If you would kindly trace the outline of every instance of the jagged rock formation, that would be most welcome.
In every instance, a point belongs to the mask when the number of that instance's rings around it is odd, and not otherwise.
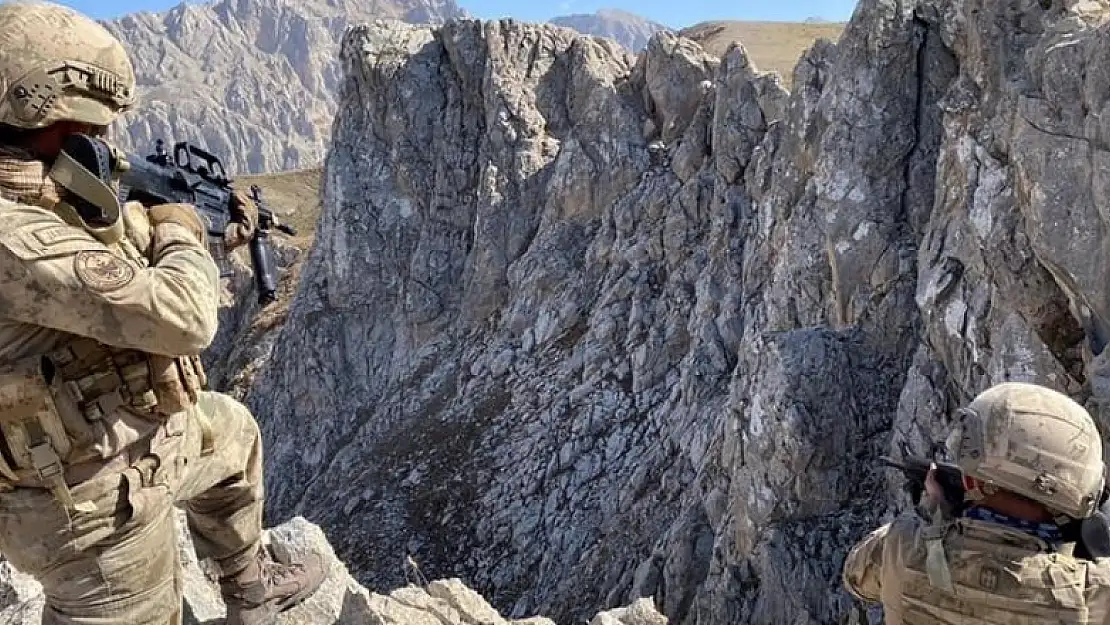
[[[232,275],[222,280],[218,330],[213,342],[202,356],[210,386],[241,400],[258,370],[269,357],[288,313],[289,303],[303,267],[306,243],[300,240],[289,241],[279,235],[270,239],[277,271],[276,301],[260,307],[248,250],[236,250],[231,256]]]
[[[288,562],[299,553],[315,552],[323,555],[329,572],[321,588],[309,599],[278,617],[279,625],[556,625],[550,619],[539,617],[507,621],[478,594],[456,579],[439,580],[428,583],[421,580],[383,595],[369,592],[355,581],[337,558],[321,529],[299,517],[265,532],[264,540],[277,560]],[[204,563],[198,562],[185,526],[184,514],[179,514],[179,546],[184,575],[184,625],[217,625],[223,622],[226,612],[214,577]],[[40,625],[43,599],[41,586],[31,578],[16,571],[6,562],[0,560],[0,621],[8,625]],[[655,611],[650,600],[635,601],[627,607],[596,614],[590,625],[667,625],[667,620]]]
[[[113,133],[121,147],[141,155],[151,152],[156,139],[196,141],[223,158],[229,171],[238,173],[267,172],[317,166],[324,158],[337,105],[336,94],[341,75],[337,45],[349,25],[388,17],[415,23],[438,23],[468,15],[452,0],[217,0],[201,4],[183,3],[163,13],[139,12],[104,23],[128,47],[136,68],[142,101],[138,109],[119,122]],[[664,27],[622,11],[601,11],[596,14],[567,16],[552,21],[593,34],[610,37],[638,51],[651,33]]]
[[[232,172],[274,171],[318,165],[324,155],[336,106],[335,92],[341,76],[337,43],[349,25],[381,17],[433,23],[467,15],[451,0],[218,0],[205,4],[183,3],[163,13],[140,12],[104,23],[127,46],[136,69],[142,99],[138,109],[116,125],[115,136],[120,146],[143,155],[152,151],[155,139],[197,141],[221,157]]]
[[[219,0],[201,4],[181,4],[163,13],[139,12],[103,23],[128,47],[137,73],[142,103],[114,127],[114,138],[121,147],[142,157],[152,151],[156,140],[197,142],[222,158],[229,172],[241,174],[316,167],[324,158],[338,104],[336,94],[342,74],[338,51],[340,38],[350,25],[380,18],[394,18],[416,23],[438,23],[468,15],[454,0]],[[666,27],[625,11],[603,10],[594,14],[557,17],[552,22],[585,33],[612,38],[635,52],[642,49],[650,35]],[[813,38],[803,25],[777,25],[774,33],[761,33],[759,25],[744,31],[754,42],[759,59],[765,50],[774,68],[797,59],[801,40],[807,45]]]
[[[1034,380],[1086,399],[1090,377],[1082,346],[1108,337],[1110,302],[1105,170],[1110,72],[1110,10],[1103,1],[862,0],[838,44],[819,43],[797,64],[792,94],[754,68],[741,46],[720,58],[673,34],[657,34],[638,60],[604,41],[514,22],[456,22],[437,30],[388,22],[356,29],[345,39],[343,102],[325,172],[325,211],[288,320],[248,399],[265,423],[272,512],[305,514],[335,531],[336,547],[361,579],[386,587],[403,583],[394,563],[413,553],[433,576],[459,575],[512,616],[541,612],[569,621],[638,596],[653,596],[673,623],[859,623],[864,616],[840,588],[839,567],[847,546],[904,504],[876,458],[904,440],[922,453],[942,430],[948,410],[1002,380]]]
[[[584,34],[607,37],[615,40],[623,46],[635,52],[639,52],[646,46],[649,39],[654,33],[669,30],[666,26],[629,12],[615,9],[603,9],[591,14],[574,14],[552,18],[551,23],[573,29]]]

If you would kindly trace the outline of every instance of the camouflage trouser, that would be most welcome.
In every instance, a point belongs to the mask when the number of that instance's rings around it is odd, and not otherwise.
[[[260,540],[263,491],[260,433],[252,416],[244,406],[224,394],[203,393],[197,407],[210,417],[215,451],[202,457],[201,427],[195,416],[186,412],[174,417],[151,438],[131,446],[130,467],[71,487],[75,500],[95,503],[95,511],[69,514],[48,490],[20,489],[0,494],[0,551],[17,568],[41,581],[47,598],[42,624],[91,624],[164,625],[181,622],[182,591],[173,502],[183,503],[199,558],[212,557],[223,570],[235,572],[247,564]]]

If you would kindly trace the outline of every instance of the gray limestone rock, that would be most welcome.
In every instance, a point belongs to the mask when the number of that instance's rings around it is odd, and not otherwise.
[[[658,33],[635,60],[607,42],[548,27],[510,22],[455,21],[436,29],[383,21],[349,31],[342,48],[345,76],[325,178],[325,209],[287,323],[246,398],[264,422],[272,513],[305,515],[334,531],[337,550],[360,580],[383,588],[405,584],[396,562],[414,556],[432,577],[461,576],[511,617],[540,612],[577,623],[599,610],[648,596],[673,623],[807,624],[862,621],[866,612],[841,589],[839,566],[853,541],[906,506],[895,479],[876,461],[904,441],[921,454],[943,433],[950,410],[997,381],[1035,379],[1084,399],[1105,385],[1108,357],[1092,358],[1110,338],[1109,215],[1103,208],[1109,74],[1110,10],[1101,2],[862,0],[838,45],[820,42],[797,63],[792,94],[754,68],[741,45],[718,59],[675,34]]]
[[[114,128],[114,139],[122,148],[144,155],[152,152],[155,140],[197,142],[222,158],[231,173],[265,172],[314,166],[322,161],[336,108],[335,89],[342,77],[337,46],[348,25],[378,18],[394,18],[417,22],[438,22],[467,15],[451,0],[217,0],[201,4],[183,2],[163,13],[137,12],[104,23],[129,49],[136,72],[141,100],[135,111],[126,115]]]
[[[324,158],[338,104],[335,93],[343,75],[337,48],[345,30],[352,25],[381,18],[418,23],[439,23],[468,15],[452,0],[215,0],[205,3],[182,3],[166,12],[137,12],[104,23],[128,48],[137,73],[141,101],[134,112],[128,114],[114,127],[114,138],[121,147],[142,155],[152,152],[156,140],[197,142],[222,158],[231,173],[244,174],[317,166]],[[554,23],[596,36],[608,37],[635,51],[642,49],[651,35],[665,27],[624,11],[603,10],[591,15],[572,15],[554,18]]]
[[[0,622],[16,625],[38,623],[44,603],[44,599],[41,586],[33,579],[19,572],[8,561],[0,561]]]

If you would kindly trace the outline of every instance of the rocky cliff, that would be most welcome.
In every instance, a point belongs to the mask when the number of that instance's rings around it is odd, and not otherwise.
[[[229,170],[237,173],[268,172],[318,166],[324,158],[337,105],[336,94],[341,75],[338,50],[343,33],[351,24],[391,17],[414,23],[437,23],[467,15],[453,0],[215,0],[206,4],[183,3],[163,13],[139,12],[104,23],[128,48],[136,68],[142,101],[135,111],[117,124],[114,135],[121,146],[142,156],[152,151],[155,139],[196,141],[223,158]],[[594,35],[610,37],[634,49],[642,48],[649,35],[663,27],[624,11],[601,11],[595,14],[567,16],[552,21]]]
[[[264,421],[272,514],[304,514],[331,530],[338,549],[359,578],[382,588],[404,583],[395,563],[411,553],[432,576],[459,575],[513,617],[540,612],[568,622],[635,597],[653,596],[673,623],[817,624],[867,622],[840,587],[839,568],[847,546],[905,504],[876,459],[904,441],[924,453],[952,409],[996,381],[1033,380],[1087,399],[1090,373],[1083,349],[1110,327],[1107,190],[1110,12],[1107,3],[1075,0],[862,0],[838,45],[819,43],[798,62],[790,94],[773,78],[758,74],[741,46],[718,58],[683,37],[658,33],[638,58],[609,43],[553,28],[508,22],[458,21],[436,29],[389,22],[356,28],[345,37],[340,112],[324,175],[324,212],[287,321],[247,399]]]
[[[143,155],[152,151],[155,139],[196,141],[222,157],[231,172],[275,171],[317,165],[322,160],[337,104],[335,93],[342,74],[337,54],[340,37],[349,25],[382,17],[432,23],[466,15],[452,0],[218,0],[205,4],[183,3],[163,13],[138,12],[104,24],[128,47],[135,66],[142,100],[136,111],[117,124],[114,135],[120,145]]]
[[[310,598],[278,617],[279,625],[556,625],[550,619],[539,617],[507,621],[479,595],[455,578],[427,582],[414,561],[406,569],[410,577],[409,583],[386,594],[371,593],[350,577],[345,566],[337,559],[322,530],[301,518],[295,518],[266,532],[262,538],[275,559],[286,562],[297,553],[315,552],[322,556],[328,573],[321,587]],[[218,588],[205,563],[197,562],[183,514],[178,517],[180,561],[183,568],[184,599],[183,612],[184,625],[217,625],[223,623],[226,613]],[[0,620],[7,625],[40,625],[44,598],[41,587],[37,582],[13,569],[9,563],[0,561]],[[626,607],[599,613],[590,621],[590,625],[667,625],[667,621],[654,608],[650,600],[641,599]]]
[[[585,34],[611,38],[632,51],[639,52],[646,46],[649,39],[654,33],[670,29],[663,25],[626,11],[611,9],[603,9],[591,14],[574,14],[552,18],[551,23],[561,26],[568,27]]]

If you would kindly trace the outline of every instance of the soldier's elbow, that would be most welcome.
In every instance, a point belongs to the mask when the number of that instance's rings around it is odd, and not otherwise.
[[[216,324],[212,324],[210,329],[206,329],[203,333],[198,333],[195,338],[190,347],[192,352],[190,355],[198,355],[209,347],[210,347],[214,340],[216,335],[217,328]]]
[[[218,310],[214,308],[210,311],[205,311],[203,317],[197,325],[196,330],[193,334],[194,341],[192,345],[197,354],[206,349],[211,345],[214,340],[218,330]]]
[[[163,350],[174,356],[193,356],[198,355],[210,346],[213,342],[218,329],[218,319],[217,310],[199,310],[193,315],[183,316],[177,320],[173,329],[165,333],[161,346]]]
[[[210,346],[214,338],[214,334],[189,332],[182,332],[177,337],[160,342],[156,351],[163,353],[164,355],[177,357],[190,356],[197,356]]]

